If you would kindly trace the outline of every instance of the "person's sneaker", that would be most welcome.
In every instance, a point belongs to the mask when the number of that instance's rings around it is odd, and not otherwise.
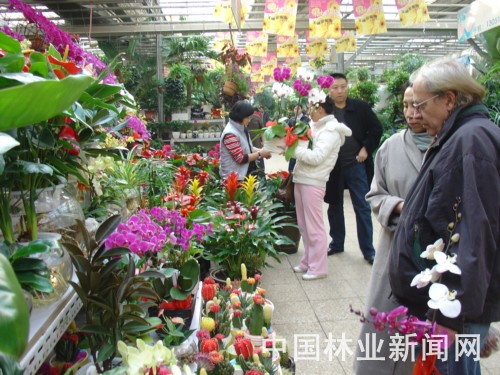
[[[320,279],[325,278],[328,276],[325,274],[318,274],[304,273],[306,274],[302,275],[302,279],[306,281],[310,281]]]
[[[373,265],[374,261],[374,258],[376,257],[372,256],[365,256],[364,259],[371,265]]]
[[[327,253],[328,256],[330,256],[344,252],[344,250],[342,249],[337,249],[329,248],[329,249]]]
[[[305,270],[299,266],[294,266],[293,269],[294,272],[297,273],[305,273],[308,271],[306,270]]]

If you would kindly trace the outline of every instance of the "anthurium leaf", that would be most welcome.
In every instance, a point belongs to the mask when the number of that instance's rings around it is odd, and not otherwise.
[[[0,87],[7,86],[15,86],[21,84],[29,84],[37,82],[47,82],[44,78],[29,73],[15,72],[10,73],[0,74]]]
[[[93,82],[93,78],[83,75],[74,75],[66,77],[62,80],[45,80],[7,88],[0,91],[0,131],[21,127],[36,123],[53,117],[67,108],[80,97],[81,93]]]
[[[12,37],[0,32],[0,49],[10,53],[19,54],[22,52],[21,46],[19,41],[13,38]]]
[[[30,55],[30,66],[29,71],[30,73],[38,75],[42,77],[47,78],[49,77],[49,68],[47,62],[47,61],[44,55],[38,52],[32,52]]]
[[[285,156],[286,161],[289,161],[293,156],[298,145],[298,141],[291,146],[286,149]]]
[[[21,287],[13,270],[8,259],[0,254],[0,337],[5,338],[0,341],[0,352],[19,358],[25,350],[27,342],[29,329],[29,312],[23,294]],[[4,339],[10,336],[10,339]]]
[[[112,96],[120,92],[123,88],[121,85],[103,84],[98,84],[97,86],[93,86],[88,89],[87,91],[92,97],[99,98],[106,98],[110,96]]]
[[[19,72],[23,69],[25,61],[24,55],[20,53],[16,54],[7,54],[3,57],[0,60],[0,72],[9,73]]]
[[[177,271],[177,269],[173,268],[163,268],[158,270],[158,272],[159,272],[165,276],[165,277],[169,278],[173,276]]]

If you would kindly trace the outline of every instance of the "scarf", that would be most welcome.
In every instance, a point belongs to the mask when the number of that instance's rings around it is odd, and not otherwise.
[[[410,132],[413,140],[417,147],[420,151],[424,152],[428,149],[430,144],[431,144],[433,137],[429,135],[425,132],[421,133],[414,133],[410,128]]]

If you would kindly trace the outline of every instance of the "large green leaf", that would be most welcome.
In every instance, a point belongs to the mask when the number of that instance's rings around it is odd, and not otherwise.
[[[29,328],[29,314],[27,305],[25,301],[21,287],[11,266],[7,258],[0,254],[0,337],[3,337],[0,341],[0,351],[19,358],[24,351],[27,343]]]
[[[82,93],[95,79],[84,75],[73,75],[67,77],[62,80],[48,80],[7,88],[0,91],[0,130],[7,130],[25,126],[49,119],[68,108],[74,102],[80,97]]]
[[[2,49],[7,52],[17,54],[22,52],[21,46],[19,42],[15,39],[5,34],[0,32],[0,49]]]
[[[22,167],[22,172],[28,174],[37,174],[35,173],[52,175],[53,173],[53,168],[50,166],[46,164],[39,163],[29,162],[22,160],[18,160],[16,163]]]
[[[50,249],[50,245],[46,242],[41,241],[43,240],[37,240],[33,241],[27,245],[18,249],[13,253],[11,257],[11,261],[14,261],[18,259],[26,257],[33,254],[40,253],[47,253]]]

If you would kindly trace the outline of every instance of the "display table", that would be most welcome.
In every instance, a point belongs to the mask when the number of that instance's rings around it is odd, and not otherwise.
[[[45,360],[50,354],[64,332],[82,307],[82,303],[71,285],[70,284],[61,298],[53,303],[38,307],[33,309],[30,318],[30,326],[28,344],[26,349],[19,362],[24,371],[24,375],[34,375]],[[77,281],[75,276],[73,276],[73,281]]]

